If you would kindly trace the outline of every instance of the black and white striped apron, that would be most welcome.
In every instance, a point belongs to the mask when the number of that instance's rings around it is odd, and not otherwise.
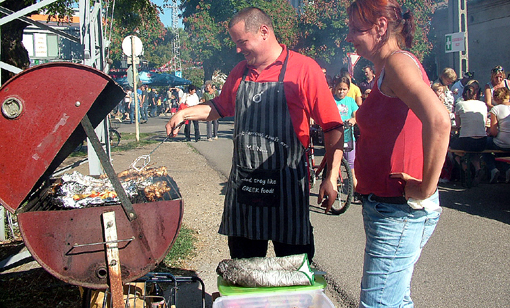
[[[283,64],[278,82],[267,82],[263,83],[246,81],[247,69],[237,92],[234,134],[233,140],[234,144],[233,162],[225,199],[224,211],[219,233],[230,236],[244,237],[254,240],[267,240],[296,245],[305,245],[310,243],[311,226],[309,220],[309,195],[306,164],[306,153],[294,130],[284,91],[283,81],[287,65],[288,54]]]

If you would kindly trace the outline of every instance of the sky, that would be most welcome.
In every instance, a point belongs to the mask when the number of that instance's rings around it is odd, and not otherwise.
[[[172,9],[168,8],[163,8],[163,10],[164,14],[160,14],[160,18],[165,27],[172,27]],[[165,0],[151,0],[151,2],[152,2],[162,7],[163,7],[164,1]],[[177,26],[181,28],[183,27],[182,22],[182,20],[179,20],[179,25]],[[172,4],[174,2],[170,0],[166,3],[168,4]],[[180,14],[180,9],[178,13]],[[177,2],[180,4],[180,1]]]

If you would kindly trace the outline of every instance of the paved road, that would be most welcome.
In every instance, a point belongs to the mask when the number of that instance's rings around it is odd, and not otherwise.
[[[451,307],[510,307],[510,184],[500,184],[490,185],[485,182],[474,188],[466,189],[456,183],[440,184],[440,195],[443,213],[436,231],[423,251],[422,256],[416,267],[412,285],[412,296],[416,306],[422,308]],[[364,236],[360,205],[352,205],[347,212],[339,216],[326,215],[317,207],[311,206],[311,217],[316,236],[316,256],[314,260],[318,267],[328,273],[329,285],[336,288],[338,307],[356,307],[358,301],[364,243]],[[220,138],[212,142],[202,141],[190,144],[207,159],[215,169],[227,175],[230,169],[232,145],[230,138],[232,131],[232,121],[220,121]],[[163,131],[168,117],[149,119],[149,124],[141,125],[141,131]],[[134,131],[134,125],[123,125],[121,131]],[[205,125],[201,125],[201,131],[205,136]],[[317,199],[312,195],[312,205]],[[183,139],[182,134],[175,139]]]

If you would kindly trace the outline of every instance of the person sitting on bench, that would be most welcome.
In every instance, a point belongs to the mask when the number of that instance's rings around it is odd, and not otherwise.
[[[487,139],[485,127],[487,120],[487,108],[484,102],[479,100],[480,94],[480,88],[478,83],[472,83],[465,87],[463,93],[463,99],[465,100],[458,103],[455,110],[455,116],[456,124],[460,129],[458,137],[453,137],[450,143],[450,149],[461,150],[473,152],[481,152],[486,148]],[[471,160],[475,170],[475,177],[473,183],[478,184],[481,178],[480,156],[474,155]],[[460,157],[456,156],[455,160],[460,164]],[[471,166],[460,166],[465,170]]]
[[[510,152],[510,90],[505,87],[494,90],[493,96],[496,103],[490,112],[490,123],[489,136],[487,139],[486,149],[499,150],[506,150]],[[490,170],[490,184],[497,183],[501,171],[496,167],[495,156],[491,153],[484,153],[483,158],[487,166],[487,170]],[[510,167],[506,172],[506,183],[510,183]]]

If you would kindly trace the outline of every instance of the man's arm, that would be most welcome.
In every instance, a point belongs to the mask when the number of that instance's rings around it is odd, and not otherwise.
[[[326,159],[328,167],[326,177],[322,182],[319,191],[318,202],[321,206],[326,208],[325,210],[326,214],[331,208],[337,196],[337,183],[341,161],[343,156],[344,136],[343,127],[341,127],[324,133],[324,143],[326,151],[325,157],[322,159]]]
[[[165,125],[167,135],[174,137],[178,134],[179,129],[178,125],[187,120],[192,120],[209,121],[218,119],[220,116],[213,104],[209,100],[208,102],[184,109],[179,111],[170,118],[169,122]]]

